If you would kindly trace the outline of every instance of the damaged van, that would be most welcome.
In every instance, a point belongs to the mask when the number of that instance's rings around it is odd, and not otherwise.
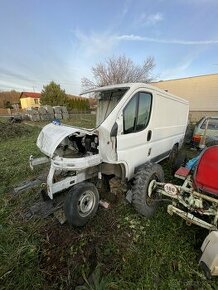
[[[189,106],[188,102],[183,99],[145,83],[128,83],[97,88],[83,93],[84,94],[94,94],[97,99],[97,105],[96,128],[92,129],[79,128],[65,125],[56,125],[52,123],[45,126],[40,133],[37,140],[37,146],[46,157],[38,159],[30,158],[31,166],[49,161],[51,162],[50,170],[47,179],[47,194],[52,199],[57,192],[68,191],[64,206],[66,218],[71,225],[82,226],[96,213],[99,202],[99,194],[95,185],[98,180],[110,176],[115,176],[127,182],[131,180],[138,169],[142,167],[148,162],[159,162],[166,158],[174,156],[182,145],[188,120]]]

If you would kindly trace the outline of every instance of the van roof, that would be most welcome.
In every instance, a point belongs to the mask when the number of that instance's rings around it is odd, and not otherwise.
[[[98,92],[116,89],[126,89],[130,88],[134,90],[135,89],[142,88],[146,88],[154,90],[161,93],[164,93],[169,96],[173,98],[175,98],[183,102],[188,104],[188,101],[184,99],[172,94],[161,89],[151,85],[147,83],[125,83],[121,84],[109,85],[107,86],[99,87],[84,91],[79,95],[82,95],[94,92]]]
[[[82,95],[93,92],[98,92],[107,90],[111,90],[117,88],[129,88],[134,84],[132,83],[125,83],[121,84],[118,84],[105,86],[93,88],[82,92],[81,93],[80,95]]]

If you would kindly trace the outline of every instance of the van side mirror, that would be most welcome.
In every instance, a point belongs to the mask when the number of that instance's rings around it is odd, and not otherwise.
[[[110,133],[110,137],[116,137],[117,136],[118,128],[118,124],[115,122],[112,128]]]

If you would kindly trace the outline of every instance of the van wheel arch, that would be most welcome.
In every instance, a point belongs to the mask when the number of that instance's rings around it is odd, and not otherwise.
[[[102,174],[109,175],[115,175],[117,177],[122,179],[123,181],[126,177],[126,169],[124,164],[120,163],[121,164],[116,164],[102,163],[101,166],[101,170]]]

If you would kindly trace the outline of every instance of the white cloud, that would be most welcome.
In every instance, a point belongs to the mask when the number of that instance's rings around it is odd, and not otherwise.
[[[187,0],[185,1],[189,3],[188,4],[192,3],[197,4],[202,4],[200,3],[205,4],[209,4],[213,3],[217,4],[217,0]],[[184,3],[184,0],[180,0],[180,1]]]
[[[194,59],[190,59],[185,61],[184,60],[179,62],[177,65],[172,68],[162,71],[160,75],[160,79],[173,79],[178,77],[182,77],[180,76],[184,74],[182,73],[186,73],[186,72],[191,65]]]
[[[124,3],[124,5],[121,15],[123,19],[127,14],[129,10],[129,5],[130,7],[131,0],[126,0]]]
[[[128,41],[141,41],[157,43],[167,44],[171,44],[190,45],[205,45],[214,44],[218,44],[218,40],[188,40],[170,39],[165,39],[153,38],[131,34],[125,34],[127,35],[122,35],[116,36],[117,40],[123,41],[121,40]]]
[[[198,49],[182,58],[170,68],[164,70],[160,73],[159,78],[162,79],[172,79],[187,76],[187,72],[193,65],[193,63],[199,56],[204,49]]]
[[[114,35],[107,33],[100,34],[94,33],[89,34],[91,35],[87,35],[78,30],[75,32],[75,36],[78,42],[78,51],[82,51],[84,56],[87,58],[94,56],[102,56],[106,55],[111,52],[112,48],[120,41]]]
[[[163,21],[163,19],[164,19],[162,14],[160,13],[155,13],[157,14],[150,15],[148,16],[148,20],[147,20],[149,24],[154,25],[159,22]]]
[[[120,42],[127,41],[133,42],[135,41],[155,43],[163,44],[182,45],[209,45],[218,44],[218,39],[210,40],[189,40],[175,39],[155,38],[144,36],[132,34],[125,34],[121,35],[113,34],[106,32],[101,34],[97,33],[86,34],[78,30],[74,33],[77,41],[77,49],[78,57],[82,55],[84,59],[90,60],[91,57],[95,58],[99,58],[107,56],[112,52],[114,52],[114,48],[119,45]]]
[[[194,51],[199,51],[199,49],[207,48],[208,45],[218,44],[218,40],[186,40],[176,39],[154,38],[139,35],[131,34],[114,34],[110,32],[98,33],[91,32],[87,34],[79,30],[74,31],[74,50],[72,51],[72,55],[69,60],[70,66],[79,68],[77,74],[77,79],[87,74],[88,69],[97,62],[104,58],[114,54],[116,49],[121,43],[126,42],[147,42],[161,44],[174,45],[178,45],[199,46]],[[161,77],[167,78],[176,77],[186,72],[192,64],[193,60],[197,57],[195,54],[184,59],[172,68],[165,70],[163,74],[161,72]]]
[[[10,90],[14,89],[20,91],[24,91],[26,90],[33,91],[33,87],[28,85],[24,82],[18,82],[20,81],[15,79],[13,82],[4,80],[0,80],[0,88],[4,90]]]
[[[164,20],[164,18],[162,14],[163,13],[156,12],[158,13],[153,14],[149,14],[143,13],[141,15],[137,20],[137,25],[147,26],[151,26],[155,25],[160,22]]]

